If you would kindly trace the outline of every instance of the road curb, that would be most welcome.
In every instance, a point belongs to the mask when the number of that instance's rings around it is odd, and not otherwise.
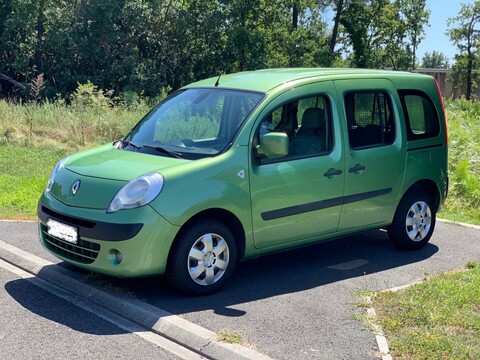
[[[90,284],[85,280],[79,280],[77,274],[69,270],[15,247],[0,240],[0,258],[26,271],[54,284],[141,326],[204,356],[214,359],[230,359],[237,360],[253,359],[266,360],[271,358],[252,349],[241,345],[218,342],[216,333],[192,323],[178,316],[121,293],[110,294]]]
[[[460,222],[450,220],[439,218],[437,218],[437,221],[448,224],[460,226],[475,229],[480,230],[480,226],[472,224]]]
[[[388,342],[381,327],[375,323],[374,319],[375,320],[377,315],[375,310],[373,304],[371,296],[365,297],[368,307],[366,310],[368,316],[372,322],[372,326],[374,329],[374,333],[380,357],[384,360],[391,360],[393,359],[390,353],[390,348],[389,350]]]

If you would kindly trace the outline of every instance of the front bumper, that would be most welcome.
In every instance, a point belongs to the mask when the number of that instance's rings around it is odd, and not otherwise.
[[[67,206],[50,195],[43,194],[38,204],[39,230],[41,244],[50,252],[64,261],[85,269],[104,274],[122,277],[132,277],[154,275],[164,273],[171,245],[180,227],[171,224],[149,206],[144,206],[136,209],[122,210],[112,214],[108,214],[102,210],[82,208]],[[49,218],[74,227],[78,230],[78,240],[75,244],[47,234],[47,222]],[[121,254],[121,262],[117,253]]]

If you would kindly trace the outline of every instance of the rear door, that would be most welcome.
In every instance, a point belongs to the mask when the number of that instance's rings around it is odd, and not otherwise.
[[[335,81],[335,84],[344,109],[342,113],[347,130],[345,135],[346,161],[345,188],[342,212],[339,225],[339,231],[357,230],[363,227],[370,227],[389,223],[392,219],[401,193],[406,162],[406,153],[404,137],[406,132],[400,122],[402,111],[396,89],[389,80],[379,79]]]

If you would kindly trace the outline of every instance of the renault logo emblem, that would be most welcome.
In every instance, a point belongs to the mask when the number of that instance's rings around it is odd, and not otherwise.
[[[72,194],[75,195],[79,189],[80,187],[81,182],[80,180],[76,180],[73,184],[71,190],[72,188]]]

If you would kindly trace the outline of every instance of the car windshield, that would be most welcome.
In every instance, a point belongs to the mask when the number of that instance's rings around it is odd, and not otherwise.
[[[212,88],[192,88],[175,92],[158,105],[143,118],[122,141],[122,148],[126,150],[162,155],[194,159],[218,154],[231,144],[240,127],[252,111],[263,98],[264,94],[253,92]]]

